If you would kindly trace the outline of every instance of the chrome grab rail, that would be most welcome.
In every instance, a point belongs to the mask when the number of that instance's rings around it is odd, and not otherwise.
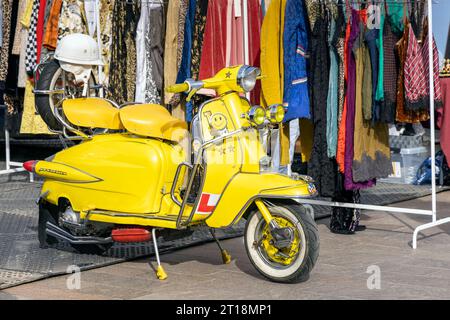
[[[247,128],[241,128],[231,132],[224,135],[207,141],[202,144],[197,154],[191,174],[189,178],[188,187],[181,204],[180,209],[178,216],[176,225],[177,229],[180,229],[187,226],[190,222],[191,223],[195,213],[195,209],[198,203],[199,198],[198,196],[190,213],[189,217],[184,221],[182,219],[186,204],[191,191],[192,187],[195,177],[197,171],[200,166],[200,163],[203,157],[203,153],[210,145],[215,144],[220,141],[227,139],[244,131]]]

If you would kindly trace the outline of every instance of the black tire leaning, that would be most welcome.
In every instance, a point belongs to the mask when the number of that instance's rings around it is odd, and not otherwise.
[[[300,205],[280,203],[282,204],[276,204],[275,208],[282,208],[289,211],[293,215],[294,215],[304,232],[306,244],[304,247],[306,251],[300,266],[287,276],[276,276],[269,274],[260,268],[257,261],[255,259],[255,254],[251,234],[249,234],[255,230],[249,230],[252,219],[263,219],[261,215],[257,209],[252,211],[248,216],[244,234],[244,241],[247,254],[252,264],[260,274],[272,281],[283,283],[297,283],[307,281],[314,266],[318,258],[319,254],[320,243],[317,225],[314,220],[304,207]],[[277,213],[272,212],[273,208],[269,208],[272,215],[276,215]],[[272,267],[266,263],[266,264],[267,269]],[[260,265],[263,260],[262,258],[259,262]],[[277,272],[274,267],[272,271]]]
[[[60,131],[62,130],[62,126],[56,118],[53,113],[51,99],[51,95],[45,94],[35,94],[35,100],[36,108],[39,114],[43,120],[51,130]],[[52,90],[52,83],[61,71],[60,65],[57,60],[53,60],[47,63],[40,73],[39,79],[36,84],[36,90]]]

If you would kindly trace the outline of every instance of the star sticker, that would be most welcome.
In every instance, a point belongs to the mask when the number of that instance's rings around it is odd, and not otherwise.
[[[231,72],[228,71],[226,74],[226,78],[230,78],[231,76]]]

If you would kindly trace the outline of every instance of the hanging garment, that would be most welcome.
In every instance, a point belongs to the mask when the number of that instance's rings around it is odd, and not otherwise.
[[[21,43],[23,35],[22,31],[23,27],[20,21],[25,11],[26,7],[26,0],[19,0],[18,4],[18,8],[17,17],[15,25],[14,40],[12,45],[12,49],[11,54],[16,55],[20,55]]]
[[[227,22],[228,17],[227,12],[228,0],[211,0],[208,6],[207,20],[205,30],[199,74],[199,78],[203,79],[212,77],[223,68],[226,66]]]
[[[178,19],[177,49],[176,67],[176,71],[175,78],[176,80],[181,64],[183,55],[186,17],[189,5],[189,0],[180,0],[179,6],[180,4]],[[180,103],[181,97],[181,93],[176,93],[178,94],[174,94],[170,100],[169,104],[172,108],[172,114],[176,117],[180,119],[185,120],[185,112],[184,105]],[[172,83],[176,83],[176,81]]]
[[[60,40],[66,35],[76,33],[86,33],[86,21],[84,17],[83,1],[79,0],[63,0],[60,17],[58,23],[58,40]]]
[[[10,39],[11,28],[12,6],[12,0],[2,0],[2,45],[0,49],[0,104],[4,105],[3,96],[5,89],[5,83],[7,76],[8,70]]]
[[[113,10],[111,55],[109,81],[109,89],[106,96],[120,104],[134,101],[135,95],[136,67],[136,33],[138,21],[140,14],[140,2],[134,2],[130,4],[123,1],[115,1]]]
[[[395,34],[391,25],[390,19],[387,19],[385,23],[383,44],[384,60],[384,74],[383,78],[384,94],[379,120],[385,123],[392,124],[395,122],[397,89],[398,67],[398,60],[396,52],[396,44],[399,40],[399,36]]]
[[[283,121],[288,122],[294,119],[301,118],[311,118],[308,88],[307,66],[308,52],[309,48],[308,45],[307,22],[305,18],[305,11],[303,5],[303,1],[299,0],[288,0],[286,6],[286,11],[284,23],[283,41],[284,55],[284,66],[290,66],[284,70],[284,83],[283,104],[287,111]]]
[[[167,19],[166,28],[166,32],[164,54],[164,81],[166,85],[170,85],[175,84],[178,67],[177,63],[178,41],[178,31],[179,33],[178,17],[180,13],[180,0],[169,0],[167,10],[166,21]],[[169,104],[171,99],[173,95],[172,93],[164,92],[164,103]]]
[[[284,16],[286,1],[284,0],[272,0],[264,18],[261,31],[261,70],[263,77],[261,80],[263,99],[266,105],[281,104],[283,101],[284,75],[284,57],[283,44],[284,22]]]
[[[396,3],[395,1],[388,1],[390,2],[386,2],[387,12],[387,18],[389,21],[390,27],[392,32],[396,34],[402,34],[404,30],[404,18],[407,16],[408,12],[405,1],[401,1]]]
[[[2,47],[3,43],[3,4],[4,3],[0,2],[0,48]]]
[[[336,18],[333,15],[330,22],[330,28],[328,37],[330,61],[329,82],[327,102],[327,153],[329,158],[335,158],[336,154],[337,146],[338,122],[338,96],[339,74],[339,58],[336,46],[339,36],[340,31],[337,26]]]
[[[345,140],[344,186],[346,190],[356,190],[371,187],[375,184],[374,180],[362,182],[355,182],[353,179],[353,171],[354,147],[356,108],[357,86],[357,71],[356,58],[355,54],[358,47],[359,39],[361,39],[360,32],[363,32],[360,27],[361,18],[360,17],[363,12],[352,9],[351,34],[348,42],[347,57],[348,68],[347,87],[347,95]],[[362,114],[362,106],[361,108],[361,116]]]
[[[440,141],[441,147],[444,153],[447,160],[447,164],[450,164],[450,78],[442,78],[441,81],[443,96],[443,101],[444,103],[443,107],[437,110],[438,115],[437,120],[438,127],[440,128]]]
[[[208,6],[208,0],[197,0],[194,19],[192,44],[191,51],[191,61],[190,68],[191,78],[198,79],[200,64],[201,55],[203,44],[203,37],[205,29],[206,23],[206,18]],[[207,99],[203,96],[199,95],[194,95],[190,101],[186,103],[186,112],[187,116],[186,120],[191,121],[193,116],[197,113],[198,109],[196,108]]]
[[[26,0],[25,10],[19,18],[21,26],[20,34],[21,32],[20,41],[19,66],[17,84],[18,88],[25,88],[28,75],[26,69],[26,61],[28,38],[28,26],[30,26],[31,14],[31,9],[33,5],[34,0]]]
[[[56,48],[58,36],[58,28],[62,5],[63,1],[61,0],[54,0],[52,5],[47,23],[43,41],[43,46],[50,50],[55,50]]]
[[[390,159],[390,152],[388,130],[387,124],[377,123],[373,125],[368,121],[364,120],[363,113],[363,105],[365,101],[371,102],[372,86],[370,54],[364,40],[364,24],[360,23],[360,30],[359,35],[353,46],[353,51],[355,56],[356,64],[355,103],[354,135],[353,150],[352,175],[353,182],[365,182],[374,179],[381,178],[385,178],[392,173],[392,165]]]
[[[32,11],[29,28],[28,35],[26,53],[26,58],[25,62],[26,66],[26,71],[29,76],[32,76],[34,70],[36,65],[37,57],[37,51],[38,53],[37,46],[38,48],[37,39],[37,27],[39,12],[40,0],[34,0]]]
[[[100,10],[99,14],[100,26],[101,50],[102,60],[104,64],[102,72],[103,78],[104,79],[100,79],[100,82],[107,86],[109,85],[109,75],[111,54],[112,38],[112,25],[114,4],[116,0],[101,0],[100,3]]]
[[[404,77],[404,67],[406,59],[407,53],[408,41],[410,32],[411,24],[408,22],[406,22],[402,38],[401,38],[397,44],[397,49],[399,60],[399,69],[397,86],[398,90],[397,89],[396,121],[400,122],[411,123],[416,123],[420,121],[425,121],[429,120],[429,110],[417,110],[417,111],[405,109],[405,100]]]
[[[239,65],[244,63],[244,42],[243,25],[243,21],[241,5],[242,1],[240,0],[232,0],[231,13],[232,18],[229,20],[227,33],[230,34],[227,46],[227,66]]]
[[[346,25],[342,5],[339,5],[338,11],[338,15],[336,21],[336,29],[337,39],[336,37],[332,44],[336,49],[338,57],[338,115],[337,119],[339,124],[341,120],[344,107],[345,89],[345,74],[344,53],[346,30]],[[337,148],[337,139],[336,141],[336,150]]]
[[[260,46],[261,38],[260,40],[262,21],[263,17],[262,14],[262,10],[260,0],[248,0],[247,3],[248,27],[248,30],[250,30],[248,39],[249,41],[248,45],[249,63],[252,66],[256,67],[260,67],[260,57],[261,51]],[[260,105],[261,87],[261,82],[257,80],[255,87],[250,93],[250,100],[252,104]]]
[[[345,169],[345,159],[346,137],[347,108],[348,104],[347,94],[345,94],[342,114],[339,122],[338,133],[338,141],[337,148],[336,161],[338,165],[338,168],[341,173],[344,173]],[[347,93],[348,68],[348,53],[349,43],[351,32],[351,18],[347,22],[345,30],[344,47],[344,76],[346,87],[345,85],[345,90]]]
[[[333,207],[332,210],[330,220],[330,231],[334,233],[343,234],[353,234],[359,224],[360,216],[360,210],[356,209],[337,207]],[[337,184],[335,196],[332,199],[333,202],[352,203],[359,204],[360,202],[359,190],[353,190],[349,191],[344,189],[344,179],[343,174],[339,173],[337,179]]]
[[[368,29],[366,32],[365,39],[367,46],[369,50],[371,63],[372,85],[372,94],[370,107],[363,108],[364,120],[373,120],[374,123],[376,119],[380,119],[381,110],[381,106],[380,102],[376,100],[377,84],[378,80],[379,64],[379,52],[377,44],[377,40],[379,36],[380,29]],[[366,103],[365,106],[369,106]]]
[[[36,28],[36,43],[37,47],[36,58],[36,64],[39,64],[41,60],[42,43],[44,31],[45,17],[46,8],[47,0],[40,0],[39,11],[37,23]]]
[[[53,134],[49,131],[47,126],[42,119],[39,114],[36,113],[35,104],[35,98],[33,92],[33,85],[30,80],[27,80],[26,84],[22,118],[20,132],[22,134]]]
[[[381,5],[380,18],[380,24],[379,37],[377,40],[377,45],[379,52],[378,76],[376,96],[376,100],[381,103],[384,99],[384,43],[383,45],[384,37],[384,29],[386,22],[385,12],[384,5]],[[375,117],[372,121],[378,121],[379,119]]]
[[[163,19],[162,17],[164,9],[161,4],[154,4],[150,3],[146,0],[141,0],[141,13],[136,32],[136,87],[135,102],[146,103],[161,104],[161,98],[163,79],[162,70],[163,66],[162,61],[162,40],[164,35],[163,30]]]
[[[286,0],[272,0],[267,10],[261,29],[261,72],[263,76],[261,80],[262,95],[261,104],[267,106],[275,104],[282,104],[283,100],[284,82],[284,55],[283,40]],[[284,166],[289,164],[289,126],[280,125],[280,130],[281,134],[277,135],[280,145],[280,165]]]
[[[404,69],[404,81],[406,102],[405,107],[408,110],[422,110],[429,109],[429,92],[430,88],[429,79],[429,39],[427,30],[424,33],[424,37],[421,45],[415,35],[412,28],[409,28],[409,33],[408,44]],[[442,94],[439,77],[439,56],[436,44],[434,38],[432,39],[433,51],[434,94],[436,107],[442,106]]]
[[[315,20],[314,28],[311,34],[310,47],[310,69],[309,78],[312,91],[311,98],[311,104],[312,116],[314,127],[313,146],[310,160],[308,163],[308,175],[314,178],[317,189],[320,195],[324,197],[331,197],[334,195],[336,182],[336,169],[334,161],[328,157],[327,149],[327,138],[326,134],[327,122],[327,101],[329,81],[329,68],[330,64],[327,40],[327,21],[322,12]]]

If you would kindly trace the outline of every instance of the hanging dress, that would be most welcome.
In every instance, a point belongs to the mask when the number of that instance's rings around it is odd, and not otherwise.
[[[362,182],[354,182],[353,177],[354,142],[355,128],[356,100],[356,80],[357,75],[356,70],[355,50],[357,47],[359,35],[362,30],[360,30],[360,16],[363,16],[363,12],[352,9],[351,24],[351,30],[348,43],[347,56],[348,69],[347,74],[347,103],[345,136],[344,177],[344,185],[346,190],[356,190],[371,187],[375,184],[374,180]]]
[[[136,41],[135,43],[137,25],[140,14],[140,2],[134,2],[130,4],[124,1],[116,1],[113,8],[111,59],[110,63],[109,86],[107,93],[108,98],[120,104],[134,101],[135,95],[136,67]]]
[[[398,89],[397,94],[396,117],[396,121],[400,122],[411,123],[416,123],[421,121],[425,121],[429,120],[429,110],[406,110],[405,105],[404,73],[404,67],[406,59],[407,53],[408,41],[410,32],[411,24],[406,20],[402,38],[401,38],[397,44],[397,50],[399,58],[399,70],[397,86]]]
[[[328,157],[326,129],[327,127],[327,101],[329,81],[329,53],[327,41],[327,20],[325,16],[325,10],[314,17],[314,28],[311,34],[310,47],[310,83],[312,91],[311,100],[312,118],[314,125],[313,146],[310,160],[308,163],[308,175],[314,178],[317,189],[320,195],[324,197],[331,197],[334,195],[336,183],[336,169],[334,161]]]
[[[364,183],[364,182],[379,178],[385,178],[392,173],[392,165],[390,159],[390,150],[387,124],[382,123],[376,123],[372,125],[370,121],[364,120],[363,111],[365,102],[371,102],[372,93],[371,89],[372,81],[370,55],[369,50],[364,40],[364,25],[361,21],[360,26],[361,31],[353,48],[356,60],[355,110],[354,131],[354,140],[352,170],[352,178],[354,182]]]

